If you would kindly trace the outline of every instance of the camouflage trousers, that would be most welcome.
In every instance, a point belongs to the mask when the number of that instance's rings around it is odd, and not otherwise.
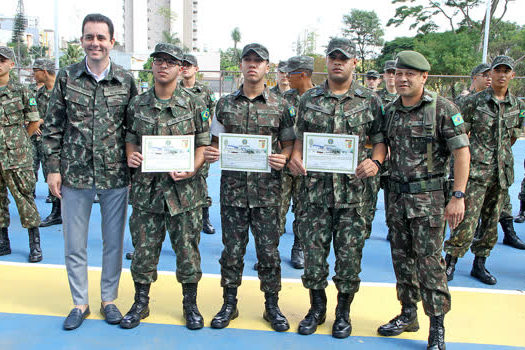
[[[369,177],[365,179],[366,185],[368,187],[367,191],[368,197],[366,203],[367,208],[366,221],[366,230],[367,234],[366,238],[370,237],[372,229],[372,223],[374,219],[376,210],[378,197],[378,193],[380,189],[380,176],[372,176],[374,177]]]
[[[255,242],[256,253],[258,261],[258,273],[261,291],[275,293],[281,290],[281,262],[278,247],[280,237],[279,232],[279,217],[280,207],[257,207],[253,208],[237,207],[221,205],[222,241],[224,246],[220,260],[221,268],[221,287],[235,288],[241,285],[244,265],[244,258],[249,238],[249,229],[251,229]]]
[[[497,226],[499,219],[504,196],[508,190],[500,188],[497,174],[493,173],[484,183],[469,180],[467,184],[465,203],[465,213],[463,221],[459,224],[457,228],[451,232],[449,239],[445,242],[444,249],[446,253],[456,257],[463,257],[470,247],[473,254],[482,257],[488,257],[490,252],[497,242]],[[480,228],[478,237],[474,237],[475,230],[479,219],[481,220]]]
[[[210,165],[208,162],[204,162],[204,163],[200,169],[199,170],[199,171],[206,181],[207,177],[208,179]],[[208,187],[206,182],[206,190],[205,188],[206,195],[206,199],[204,207],[207,208],[211,207],[212,205],[212,199],[208,194]]]
[[[44,158],[41,136],[38,136],[34,135],[31,137],[33,156],[33,169],[35,176],[36,182],[38,182],[38,170],[40,169],[40,165],[42,162],[42,166],[44,177],[44,179],[47,180],[47,176],[44,165]]]
[[[280,234],[284,234],[286,230],[286,216],[288,212],[291,200],[293,200],[292,212],[296,213],[296,208],[299,204],[299,196],[301,185],[302,180],[302,176],[293,176],[287,172],[283,172],[282,177],[282,195],[281,199],[280,222]],[[298,223],[296,218],[293,223],[293,230],[294,234],[297,234]]]
[[[521,183],[521,190],[518,197],[520,201],[525,201],[525,176]]]
[[[504,190],[501,208],[501,212],[499,218],[499,220],[506,220],[513,219],[512,211],[512,207],[510,199],[510,197],[508,189],[507,189],[505,190]]]
[[[176,255],[176,278],[181,283],[196,283],[201,279],[202,273],[200,265],[201,259],[199,250],[200,234],[202,227],[202,209],[199,207],[192,210],[171,216],[167,211],[163,214],[152,213],[134,208],[129,222],[130,231],[134,248],[134,254],[131,266],[131,272],[134,281],[143,284],[151,284],[157,280],[157,267],[163,242],[168,231],[172,247]]]
[[[8,227],[10,223],[9,207],[9,203],[7,188],[10,191],[15,201],[19,214],[22,226],[28,228],[38,227],[40,223],[40,218],[33,196],[33,192],[35,188],[35,177],[31,168],[27,169],[0,170],[0,227]]]
[[[396,287],[398,300],[404,305],[409,304],[415,304],[422,299],[425,314],[429,316],[443,315],[449,311],[451,306],[451,298],[448,288],[445,270],[445,263],[441,253],[444,236],[444,220],[443,211],[445,202],[443,193],[400,194],[391,192],[389,196],[389,210],[388,214],[389,228],[392,236],[390,240],[392,260],[397,282]],[[411,208],[412,203],[417,202],[422,199],[424,203],[428,199],[428,204],[435,207],[424,214],[419,208]]]
[[[327,261],[332,240],[336,259],[335,266],[335,274],[333,280],[339,292],[344,293],[354,294],[359,290],[362,252],[365,240],[367,222],[364,214],[368,213],[366,207],[350,208],[334,208],[308,203],[301,212],[299,231],[304,250],[304,258],[305,264],[302,279],[304,287],[310,289],[326,289],[329,272],[329,266]]]

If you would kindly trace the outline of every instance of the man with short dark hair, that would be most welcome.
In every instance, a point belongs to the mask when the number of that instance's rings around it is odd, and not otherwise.
[[[370,89],[375,92],[382,81],[381,79],[381,75],[375,70],[368,70],[365,76],[366,87]]]
[[[282,95],[286,91],[290,90],[290,86],[286,72],[286,61],[280,61],[278,64],[276,74],[276,80],[277,84],[271,88],[268,90],[278,95]]]
[[[212,328],[225,328],[239,313],[237,306],[237,288],[241,285],[245,254],[250,228],[254,237],[258,261],[258,274],[261,281],[260,287],[265,296],[265,309],[263,317],[275,331],[285,331],[289,329],[289,322],[278,307],[278,294],[281,288],[281,270],[278,246],[280,221],[279,217],[281,196],[281,171],[289,158],[295,136],[292,117],[295,113],[282,97],[268,91],[265,82],[265,76],[269,70],[269,52],[263,45],[256,43],[245,45],[242,51],[240,69],[244,78],[244,84],[235,92],[221,98],[216,105],[216,114],[211,127],[212,145],[206,148],[204,155],[207,162],[214,162],[220,159],[220,152],[218,148],[219,134],[226,133],[261,135],[271,135],[271,153],[268,158],[268,165],[272,168],[270,173],[223,170],[221,178],[221,217],[224,248],[220,260],[224,303],[220,311],[216,314],[211,323]]]
[[[490,65],[486,63],[482,63],[473,68],[471,72],[471,84],[468,90],[462,92],[458,99],[469,95],[475,93],[479,92],[487,88],[491,85],[490,69]],[[456,104],[458,101],[456,99]]]
[[[76,329],[90,313],[88,297],[87,242],[90,213],[95,195],[99,195],[102,220],[101,225],[103,248],[101,283],[101,312],[109,324],[118,324],[122,317],[114,302],[117,297],[122,264],[122,255],[124,231],[127,215],[129,172],[126,162],[124,135],[126,130],[126,109],[130,99],[138,93],[132,75],[110,60],[109,53],[115,44],[113,24],[109,18],[100,14],[90,14],[83,19],[81,45],[87,55],[82,61],[64,68],[58,73],[46,114],[43,138],[48,185],[52,194],[62,200],[62,212],[66,267],[74,306],[64,323],[64,330]]]

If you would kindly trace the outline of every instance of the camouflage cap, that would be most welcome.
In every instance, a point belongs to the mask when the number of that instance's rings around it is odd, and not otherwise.
[[[498,55],[500,56],[496,56],[492,62],[491,67],[491,69],[493,69],[498,66],[501,65],[505,65],[514,70],[514,61],[511,57],[504,55]]]
[[[265,60],[269,60],[269,53],[266,47],[260,44],[256,43],[252,43],[245,46],[242,51],[241,58],[245,57],[250,51],[252,51],[258,55],[260,57]]]
[[[471,77],[474,77],[475,75],[483,73],[490,70],[491,69],[490,65],[486,63],[481,63],[483,64],[480,64],[473,69],[471,73]]]
[[[367,80],[369,78],[380,78],[380,73],[375,70],[368,70],[370,71],[366,72],[366,76]]]
[[[307,56],[294,56],[290,58],[289,58],[287,62],[286,69],[287,74],[289,72],[301,70],[308,70],[313,71],[314,69],[314,58]]]
[[[430,71],[431,67],[429,63],[425,57],[421,54],[415,51],[406,50],[398,53],[396,59],[396,68],[405,69],[412,69],[425,72]]]
[[[329,55],[335,51],[339,51],[344,54],[347,58],[351,58],[355,57],[356,49],[355,51],[355,46],[349,39],[343,38],[332,38],[329,43],[326,51],[326,55]]]
[[[55,62],[50,59],[42,58],[38,58],[34,61],[33,65],[33,69],[37,69],[49,71],[50,70],[55,70]]]
[[[15,60],[15,56],[14,52],[11,48],[4,46],[0,46],[0,56],[2,56],[14,62]]]
[[[197,58],[194,55],[190,54],[184,54],[183,57],[183,61],[187,62],[194,66],[198,66]]]
[[[277,70],[283,73],[287,72],[286,71],[287,61],[279,61],[277,68]]]
[[[169,55],[175,59],[178,60],[182,61],[183,59],[183,51],[178,47],[172,44],[166,43],[159,43],[157,44],[156,44],[154,52],[150,54],[150,57],[153,57],[161,53],[164,53]]]
[[[396,68],[396,61],[394,60],[386,60],[384,64],[383,72],[387,72],[389,70],[395,70]]]

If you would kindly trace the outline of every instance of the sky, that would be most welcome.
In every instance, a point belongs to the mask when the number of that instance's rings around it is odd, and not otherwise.
[[[259,42],[269,49],[271,62],[276,62],[294,55],[294,41],[307,30],[317,32],[317,51],[322,54],[330,36],[341,36],[343,24],[342,19],[344,14],[350,13],[351,9],[373,10],[378,14],[383,27],[394,14],[396,6],[389,0],[374,0],[360,1],[338,0],[311,1],[297,0],[267,0],[258,2],[242,0],[199,0],[198,13],[198,38],[200,48],[210,51],[232,47],[231,32],[235,27],[239,27],[241,34],[241,41],[239,47],[252,42]],[[114,22],[117,40],[121,39],[123,18],[123,0],[91,0],[87,1],[69,0],[59,0],[59,35],[69,41],[80,36],[80,26],[85,13],[100,12],[111,18]],[[27,16],[36,16],[40,18],[41,29],[54,29],[54,0],[24,0],[25,12]],[[520,24],[525,24],[525,0],[516,0],[510,4],[505,19]],[[386,27],[384,39],[388,41],[400,36],[412,36],[416,34],[414,30],[410,30],[406,24],[399,27]],[[13,16],[16,10],[17,0],[2,0],[0,15]],[[180,15],[174,29],[181,37],[182,27],[182,19]],[[182,14],[182,1],[172,1],[176,4],[173,9],[176,13]],[[483,17],[484,9],[480,8],[473,17],[478,18]],[[448,30],[444,21],[439,21],[443,26],[443,30]]]

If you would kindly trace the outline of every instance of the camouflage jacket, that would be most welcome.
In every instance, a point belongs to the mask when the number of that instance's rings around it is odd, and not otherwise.
[[[469,179],[485,182],[490,175],[496,172],[501,188],[508,188],[514,183],[514,160],[511,148],[511,139],[518,137],[523,130],[523,122],[525,118],[525,103],[519,100],[509,92],[504,101],[498,101],[493,95],[493,89],[489,87],[481,92],[469,95],[460,100],[459,104],[465,123],[467,131],[470,135],[471,165]]]
[[[277,84],[268,90],[270,91],[270,92],[275,94],[279,96],[282,96],[283,94],[280,90],[279,85]]]
[[[176,89],[169,102],[163,103],[155,98],[154,88],[132,99],[127,111],[128,129],[126,136],[126,142],[141,146],[143,135],[195,135],[195,148],[210,145],[209,123],[208,122],[209,112],[200,99],[186,89]],[[161,214],[168,208],[170,215],[176,215],[203,205],[206,197],[206,186],[205,179],[201,176],[196,176],[176,182],[166,173],[145,173],[138,169],[133,173],[130,199],[133,207],[148,212]]]
[[[365,144],[368,137],[372,144],[384,143],[381,129],[383,114],[381,101],[373,91],[360,85],[354,80],[346,94],[336,96],[329,90],[327,82],[321,85],[309,90],[302,95],[300,101],[296,126],[297,139],[302,141],[304,132],[342,134],[359,135],[358,156],[358,164],[367,158]],[[355,175],[317,172],[309,172],[304,178],[303,200],[312,203],[326,203],[327,207],[345,208],[362,206],[366,201],[366,188],[364,179],[358,179]]]
[[[385,105],[394,101],[398,95],[389,93],[387,89],[386,88],[378,91],[377,90],[377,94],[380,98],[384,106]]]
[[[390,152],[391,180],[403,183],[443,176],[448,166],[451,151],[470,145],[465,130],[465,123],[459,118],[457,122],[453,122],[452,116],[459,117],[459,111],[454,104],[441,96],[437,96],[436,105],[436,120],[433,128],[432,151],[433,170],[431,174],[428,173],[428,162],[426,133],[424,125],[424,116],[432,106],[433,97],[426,89],[421,100],[414,106],[406,107],[402,106],[402,100],[399,96],[393,103],[387,105],[383,132],[388,141]]]
[[[129,185],[129,173],[126,162],[125,149],[126,109],[129,102],[137,93],[135,82],[131,74],[113,62],[107,77],[97,83],[86,70],[86,58],[80,62],[69,66],[59,71],[50,99],[45,119],[45,127],[43,131],[43,147],[48,173],[61,173],[63,185],[75,188],[88,188],[107,189],[123,187]]]
[[[192,88],[185,88],[183,85],[184,80],[181,80],[177,86],[182,87],[196,95],[201,98],[204,103],[208,109],[211,117],[213,117],[215,111],[216,99],[214,94],[210,87],[198,81],[197,80]]]
[[[0,162],[2,170],[17,169],[31,169],[33,161],[32,156],[32,146],[26,129],[25,124],[29,122],[37,122],[39,118],[36,101],[25,87],[9,81],[6,88],[0,89]]]
[[[262,94],[251,100],[243,94],[243,86],[239,90],[220,99],[217,104],[216,111],[216,118],[213,123],[220,123],[224,128],[223,132],[230,133],[260,135],[272,135],[272,153],[280,153],[279,141],[293,141],[295,137],[293,126],[293,115],[289,115],[293,111],[282,97],[271,93],[266,88]],[[221,184],[221,205],[241,207],[256,207],[279,206],[281,195],[281,177],[282,171],[276,171],[272,169],[270,173],[222,171]],[[218,133],[212,130],[213,135],[219,137]]]
[[[41,119],[44,119],[46,114],[47,109],[51,94],[51,91],[47,90],[45,86],[42,86],[41,88],[37,90],[36,94],[36,98],[38,110]]]

